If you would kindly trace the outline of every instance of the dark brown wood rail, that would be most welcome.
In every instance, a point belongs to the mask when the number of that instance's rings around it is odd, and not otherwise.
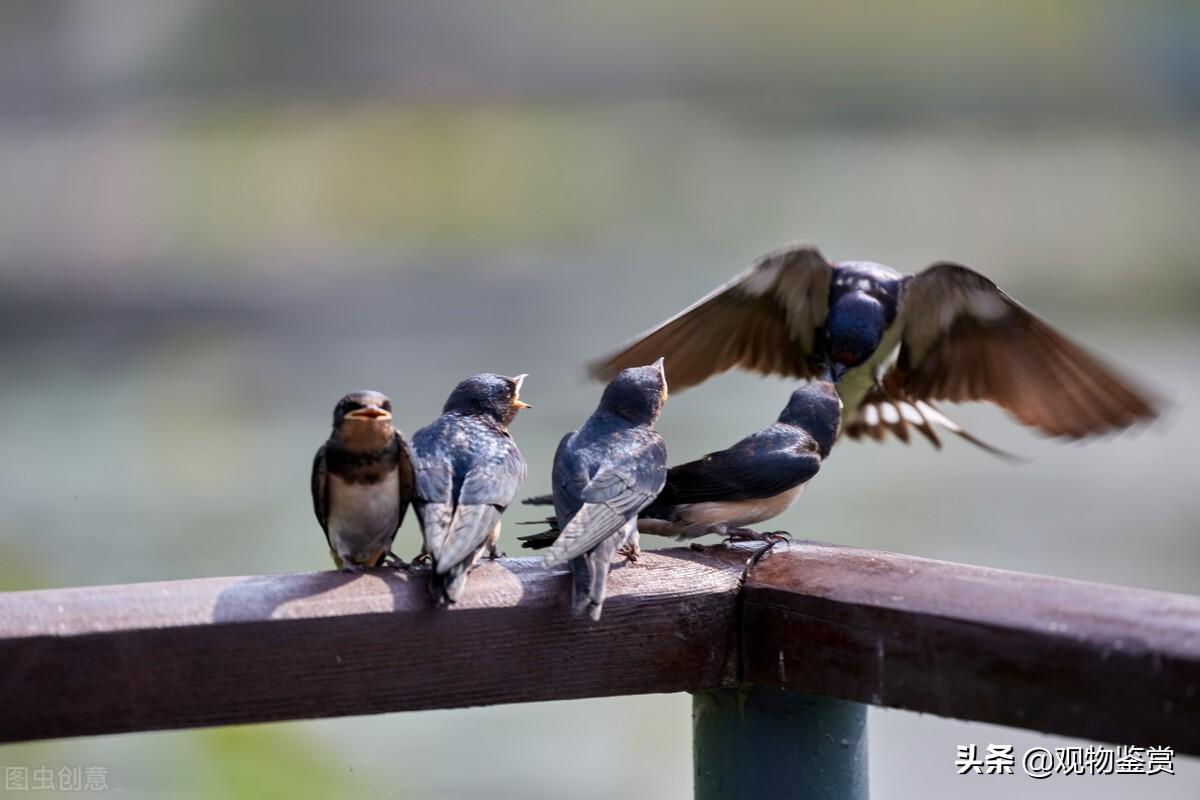
[[[423,573],[320,573],[211,579],[0,594],[0,741],[544,700],[710,689],[750,682],[863,702],[1114,742],[1166,746],[1200,755],[1200,598],[982,568],[875,551],[802,542],[777,545],[767,554],[748,546],[648,551],[638,563],[614,569],[601,624],[568,616],[566,574],[544,572],[536,559],[500,559],[475,570],[464,602],[450,611],[430,607]]]
[[[1200,754],[1200,597],[1114,586],[930,560],[883,552],[807,543],[770,553],[757,564],[745,586],[743,614],[744,674],[745,680],[868,703],[1112,742],[1173,747],[1178,751]]]

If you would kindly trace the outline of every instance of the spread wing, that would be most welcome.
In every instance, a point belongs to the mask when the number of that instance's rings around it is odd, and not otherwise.
[[[472,557],[486,542],[504,510],[513,499],[525,477],[526,465],[519,451],[511,439],[505,436],[493,455],[470,469],[464,479],[452,517],[445,529],[444,538],[431,550],[439,573],[445,573],[458,564]]]
[[[556,497],[556,506],[562,507],[567,503],[578,506],[545,556],[544,563],[549,567],[560,565],[591,550],[606,539],[619,531],[657,496],[662,489],[666,475],[666,448],[660,437],[653,435],[626,452],[622,453],[594,475],[586,484],[571,486],[568,491],[577,492],[576,496],[564,501]],[[556,482],[556,495],[565,489]]]
[[[939,263],[906,280],[900,296],[904,327],[894,380],[904,396],[913,400],[992,401],[1012,413],[1019,421],[1051,435],[1075,439],[1120,429],[1156,415],[1155,400],[1009,297],[984,276],[957,264]]]
[[[311,490],[314,512],[319,523],[328,540],[328,518],[329,514],[328,499],[328,489],[326,459],[326,448],[323,444],[316,453],[313,462],[311,476]]]
[[[1007,460],[1020,461],[1019,457],[998,448],[976,437],[946,415],[931,402],[903,397],[895,383],[895,372],[888,375],[884,383],[892,385],[891,389],[881,389],[877,384],[865,397],[854,414],[843,427],[843,434],[854,440],[867,438],[883,442],[889,432],[905,444],[910,441],[910,430],[916,430],[937,449],[942,448],[938,430],[951,433],[984,450]]]
[[[818,372],[812,358],[817,329],[825,322],[833,267],[814,246],[787,247],[763,257],[751,268],[674,317],[633,340],[616,353],[589,366],[593,377],[608,381],[621,369],[649,363],[661,356],[665,359],[668,384],[679,391],[734,367],[763,373],[809,378]]]
[[[747,437],[730,448],[707,455],[700,459],[673,467],[668,472],[666,484],[655,504],[674,505],[689,503],[738,501],[773,497],[804,483],[817,474],[821,461],[815,442],[800,433]]]

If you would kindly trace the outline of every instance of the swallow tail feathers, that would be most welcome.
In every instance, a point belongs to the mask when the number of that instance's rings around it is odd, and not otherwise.
[[[455,512],[447,533],[436,556],[436,573],[447,574],[455,567],[465,562],[469,563],[488,540],[500,519],[502,511],[493,505],[460,505]]]

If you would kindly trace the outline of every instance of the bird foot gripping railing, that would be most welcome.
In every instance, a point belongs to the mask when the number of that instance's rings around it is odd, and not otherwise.
[[[699,797],[737,796],[760,789],[770,796],[865,796],[865,704],[889,706],[1113,742],[1172,746],[1176,752],[1200,754],[1200,598],[1081,582],[805,542],[762,548],[744,546],[648,551],[639,562],[612,570],[603,620],[594,624],[567,614],[568,577],[542,570],[534,559],[501,559],[478,567],[463,602],[448,611],[430,607],[422,572],[318,573],[0,593],[0,741],[530,701],[678,691],[695,691],[696,790]]]

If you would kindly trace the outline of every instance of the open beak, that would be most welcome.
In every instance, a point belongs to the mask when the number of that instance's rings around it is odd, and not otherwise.
[[[529,376],[526,374],[520,374],[512,378],[514,384],[512,406],[518,410],[527,409],[531,409],[532,405],[525,402],[519,398],[519,394],[524,381]]]
[[[346,417],[355,419],[368,420],[391,419],[392,414],[388,411],[378,406],[371,405],[366,407],[349,412]]]

